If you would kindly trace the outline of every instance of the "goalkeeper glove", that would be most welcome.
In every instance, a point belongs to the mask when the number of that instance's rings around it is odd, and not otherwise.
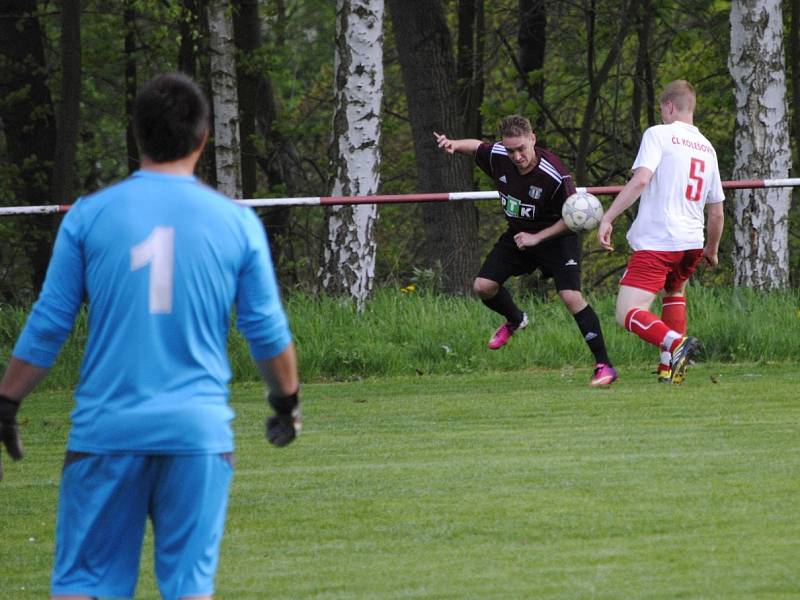
[[[286,446],[301,432],[302,422],[298,392],[288,396],[278,396],[271,393],[268,394],[268,401],[275,413],[266,419],[266,436],[269,442],[278,447]]]
[[[6,396],[0,395],[0,440],[13,460],[20,460],[23,456],[23,448],[19,436],[16,418],[16,414],[19,408],[19,402],[14,401]],[[2,452],[0,449],[0,481],[3,477],[2,456]]]

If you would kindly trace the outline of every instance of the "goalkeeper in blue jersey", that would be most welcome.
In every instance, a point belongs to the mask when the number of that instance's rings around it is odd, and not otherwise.
[[[134,126],[142,156],[141,169],[122,182],[77,200],[61,224],[43,289],[15,346],[0,386],[0,440],[14,459],[23,457],[15,417],[20,402],[48,372],[73,325],[84,298],[88,304],[88,338],[77,388],[61,483],[51,592],[54,598],[134,597],[144,529],[148,517],[154,529],[156,575],[163,598],[211,598],[225,518],[234,447],[228,386],[231,375],[226,349],[231,309],[267,384],[273,413],[267,420],[267,438],[278,447],[292,442],[300,427],[296,354],[279,294],[265,233],[255,213],[200,183],[193,173],[209,133],[209,106],[197,84],[186,75],[171,73],[157,76],[142,89],[134,106]]]

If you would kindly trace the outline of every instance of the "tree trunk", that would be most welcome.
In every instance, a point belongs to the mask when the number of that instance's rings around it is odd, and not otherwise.
[[[195,47],[198,42],[197,38],[200,29],[199,16],[201,12],[198,2],[203,0],[182,0],[182,5],[181,16],[179,23],[180,43],[178,57],[178,69],[183,72],[196,78],[197,70],[196,52]]]
[[[61,101],[58,112],[56,143],[51,196],[54,203],[69,203],[72,199],[76,174],[75,161],[80,120],[81,62],[80,2],[63,1],[62,5],[61,18],[61,38],[60,42],[62,70],[61,87]]]
[[[261,33],[258,0],[236,0],[235,5],[237,10],[234,16],[234,26],[236,46],[243,60],[237,61],[236,70],[237,74],[240,117],[242,188],[243,198],[255,198],[257,183],[257,168],[255,139],[256,105],[259,81],[259,74],[253,64],[254,53],[261,47]]]
[[[286,37],[286,32],[288,25],[288,19],[285,0],[275,0],[276,19],[275,26],[275,31],[276,47],[282,47],[285,45]]]
[[[544,66],[546,43],[546,8],[543,0],[519,0],[519,26],[518,30],[519,60],[521,70],[526,73],[541,70]]]
[[[291,138],[285,137],[276,125],[280,110],[269,74],[252,67],[248,60],[247,67],[237,65],[241,117],[243,197],[252,197],[256,192],[258,185],[258,171],[262,172],[266,188],[282,188],[287,196],[297,196],[312,192],[302,187],[308,180],[302,169],[302,162]],[[281,281],[288,285],[298,280],[291,271],[283,269],[284,263],[293,263],[294,259],[290,229],[292,208],[288,206],[265,208],[260,213],[262,222],[267,231],[273,261]],[[257,51],[262,46],[262,34],[257,2],[253,0],[239,0],[239,9],[234,20],[237,47],[244,53]],[[278,1],[276,8],[278,13],[273,32],[276,49],[281,49],[284,43],[284,31],[286,27],[285,5]]]
[[[795,160],[793,172],[800,173],[800,0],[791,0],[790,45],[790,63],[793,115],[792,123],[793,125],[793,134],[795,146]]]
[[[335,91],[332,159],[334,178],[331,195],[371,195],[378,191],[380,158],[380,120],[383,85],[382,49],[383,37],[383,0],[337,0],[336,50],[334,67]],[[378,216],[377,204],[329,207],[326,211],[327,237],[324,244],[321,271],[321,287],[332,295],[349,294],[361,310],[371,290],[374,276],[376,248],[373,229]]]
[[[600,67],[596,69],[596,0],[590,0],[586,12],[587,45],[586,50],[586,67],[588,87],[588,93],[580,129],[575,168],[575,180],[577,185],[588,185],[588,165],[587,161],[590,148],[592,132],[594,127],[595,111],[603,86],[607,80],[612,66],[616,63],[623,43],[627,35],[630,23],[630,15],[634,9],[637,0],[631,0],[622,7],[619,14],[619,23],[614,37],[614,41]]]
[[[0,117],[3,123],[9,160],[17,168],[18,176],[11,181],[11,193],[19,204],[39,204],[52,203],[50,196],[56,137],[56,129],[51,95],[47,85],[47,71],[42,44],[43,34],[38,20],[35,0],[0,0],[0,58],[5,65],[0,71]],[[32,290],[37,295],[44,280],[53,242],[54,220],[50,215],[26,219],[21,237],[31,264]]]
[[[211,0],[208,4],[209,46],[214,119],[214,143],[216,162],[217,190],[233,198],[241,198],[242,193],[240,151],[239,114],[235,60],[235,51],[231,10],[229,3],[223,0]]]
[[[302,169],[302,162],[291,137],[285,137],[276,125],[280,111],[273,84],[268,74],[262,74],[259,78],[256,106],[256,129],[263,142],[260,151],[256,156],[256,161],[261,171],[266,177],[268,188],[282,188],[288,196],[300,196],[309,191],[302,186],[309,181]],[[267,231],[272,256],[281,281],[287,284],[297,283],[298,279],[294,270],[287,271],[281,270],[284,262],[294,264],[295,260],[290,228],[293,208],[285,205],[266,209],[261,214],[261,219]]]
[[[433,139],[433,131],[443,132],[453,139],[464,136],[464,128],[459,116],[453,52],[442,0],[388,0],[407,98],[417,166],[419,192],[442,192],[463,191],[470,188],[472,164],[468,158],[449,156],[438,149]],[[444,292],[465,293],[469,291],[479,263],[478,249],[477,210],[473,203],[427,204],[422,207],[426,235],[425,252],[430,267],[441,270]]]
[[[800,173],[800,0],[791,0],[790,5],[790,65],[792,97],[792,131],[794,143],[794,158],[792,171],[795,175]],[[789,222],[800,222],[800,190],[793,188],[791,194],[794,200],[791,204],[790,210],[792,214]],[[800,272],[797,268],[798,263],[797,254],[790,256],[794,265],[790,265],[789,285],[793,287],[800,285]],[[795,240],[800,239],[800,234],[794,232],[793,236]]]
[[[133,106],[138,90],[136,45],[135,28],[137,14],[130,1],[124,12],[123,18],[125,27],[124,49],[125,61],[124,83],[125,87],[126,138],[128,172],[132,173],[138,169],[140,161],[138,147],[132,122]]]
[[[543,71],[546,51],[546,33],[547,27],[546,8],[544,0],[519,0],[518,55],[519,67],[521,74],[533,74],[527,78],[527,88],[538,105],[543,105],[544,101],[545,80]],[[546,121],[545,115],[540,110],[534,120],[534,127],[536,131],[543,131]]]
[[[469,137],[480,138],[482,134],[482,118],[480,109],[484,91],[483,60],[485,41],[484,0],[459,0],[458,19],[458,49],[456,74],[461,112],[464,125],[465,135]]]
[[[179,23],[180,43],[178,55],[178,69],[196,79],[210,99],[213,95],[209,82],[210,78],[208,61],[199,62],[198,56],[205,56],[209,54],[208,45],[209,33],[207,5],[209,0],[181,0],[181,14]],[[207,145],[198,162],[195,173],[211,187],[217,186],[216,173],[215,147],[212,141]],[[214,108],[213,103],[210,108],[210,119],[213,124]]]
[[[787,114],[781,2],[777,0],[733,0],[731,8],[731,46],[728,65],[734,83],[737,112],[736,122],[734,179],[787,178],[791,158]],[[791,192],[785,188],[735,191],[734,196],[734,285],[764,290],[783,288],[788,285],[788,216]]]
[[[642,132],[642,113],[645,112],[646,122],[645,127],[650,127],[656,124],[655,117],[656,102],[650,53],[653,13],[650,0],[642,0],[639,4],[637,12],[637,24],[636,28],[638,45],[633,88],[631,115],[631,140],[640,140]]]

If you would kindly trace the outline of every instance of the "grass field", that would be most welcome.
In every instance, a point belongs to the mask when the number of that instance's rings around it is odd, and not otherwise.
[[[286,449],[269,448],[260,429],[265,411],[259,385],[236,385],[237,468],[217,585],[218,599],[304,598],[335,599],[368,598],[799,598],[800,590],[800,433],[799,364],[787,365],[696,365],[683,386],[657,385],[646,369],[624,369],[620,383],[607,390],[588,390],[588,369],[453,376],[375,379],[349,383],[307,385],[304,390],[306,427],[299,441]],[[27,460],[7,466],[1,487],[0,599],[47,597],[59,469],[68,425],[69,393],[47,391],[30,397],[21,414]],[[148,539],[137,598],[156,599]]]

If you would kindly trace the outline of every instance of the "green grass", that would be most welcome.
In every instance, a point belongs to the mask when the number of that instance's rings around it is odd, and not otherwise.
[[[261,430],[265,411],[261,385],[235,385],[233,403],[237,411],[238,460],[217,585],[219,599],[573,598],[800,598],[798,499],[800,495],[800,365],[696,365],[682,386],[656,385],[647,368],[623,369],[620,383],[607,390],[588,390],[588,367],[474,375],[371,378],[358,382],[305,385],[304,391],[306,427],[299,441],[285,449],[269,448]],[[7,465],[6,479],[0,486],[1,575],[0,598],[45,597],[52,554],[54,510],[70,402],[67,392],[42,392],[29,399],[20,415],[29,456],[23,462]],[[137,598],[156,599],[148,543]]]
[[[593,359],[572,318],[558,298],[517,297],[520,306],[529,313],[531,325],[500,352],[487,351],[486,342],[503,319],[472,297],[451,297],[426,293],[403,294],[399,289],[379,289],[360,314],[351,301],[297,293],[286,296],[286,307],[298,350],[301,377],[304,382],[345,381],[368,377],[425,374],[473,374],[568,365],[580,368],[590,365]],[[702,341],[705,360],[719,362],[796,362],[800,335],[800,290],[789,290],[766,294],[744,289],[690,287],[688,291],[688,330]],[[615,324],[613,296],[588,298],[599,315],[611,360],[618,365],[655,364],[656,350]],[[76,385],[87,330],[85,314],[81,314],[50,375],[42,384],[45,389],[64,389]],[[229,345],[233,378],[237,383],[260,380],[243,338],[233,329]],[[26,317],[25,310],[0,306],[0,363],[6,360]],[[658,301],[652,310],[661,312]]]

